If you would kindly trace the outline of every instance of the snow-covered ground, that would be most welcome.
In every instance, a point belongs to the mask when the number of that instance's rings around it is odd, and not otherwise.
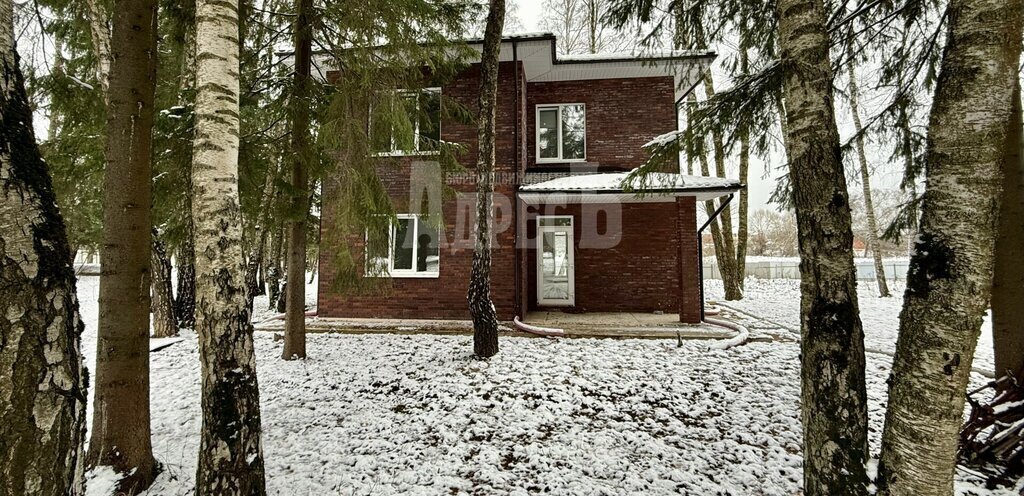
[[[749,278],[745,281],[744,298],[738,301],[724,301],[721,280],[706,280],[705,285],[708,299],[717,301],[732,308],[754,315],[772,322],[790,333],[794,339],[799,339],[800,321],[800,281],[789,279],[763,279]],[[881,298],[875,284],[870,281],[858,281],[858,301],[867,351],[890,355],[894,352],[905,285],[903,281],[889,282],[891,297]],[[973,368],[991,376],[994,368],[994,356],[990,315],[986,315],[977,347]]]
[[[280,361],[280,343],[261,331],[255,336],[261,397],[268,490],[270,494],[558,494],[744,494],[790,495],[801,491],[801,428],[799,420],[799,349],[796,341],[759,342],[724,351],[709,351],[707,341],[688,341],[678,348],[673,340],[558,340],[502,337],[500,354],[486,362],[471,359],[471,337],[310,334],[306,361]],[[184,333],[185,340],[150,355],[153,451],[165,467],[149,495],[191,494],[200,430],[198,350],[193,334]],[[799,299],[794,286],[764,287],[748,285],[748,311],[772,310],[768,318],[787,326],[796,321],[778,302]],[[881,429],[886,375],[892,358],[876,353],[868,355],[868,381],[874,449]],[[98,277],[82,277],[78,286],[87,331],[83,341],[89,366],[94,362]],[[1011,494],[1015,491],[988,492],[967,474],[959,473],[958,494]],[[875,336],[878,345],[889,343],[879,321]],[[102,494],[97,483],[89,493]]]

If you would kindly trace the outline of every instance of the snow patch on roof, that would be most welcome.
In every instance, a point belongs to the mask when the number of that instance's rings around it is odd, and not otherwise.
[[[623,59],[634,60],[640,60],[666,58],[676,58],[702,56],[710,56],[709,51],[693,50],[665,50],[661,51],[635,53],[626,51],[588,54],[574,54],[560,55],[556,58],[561,61],[578,61],[613,60]]]
[[[522,187],[522,191],[548,192],[555,191],[623,191],[624,188],[650,191],[681,190],[719,188],[727,189],[732,188],[738,189],[742,186],[739,181],[725,178],[686,175],[671,173],[652,173],[648,175],[645,182],[634,181],[630,184],[623,184],[630,172],[615,172],[609,173],[581,174],[558,178]]]

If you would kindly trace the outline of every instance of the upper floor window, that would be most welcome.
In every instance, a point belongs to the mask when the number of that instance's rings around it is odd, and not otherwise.
[[[581,161],[585,159],[586,131],[585,104],[537,105],[536,112],[537,133],[536,137],[537,149],[537,162],[550,162]]]
[[[441,88],[428,88],[421,90],[399,90],[394,93],[394,97],[371,109],[370,124],[370,136],[372,151],[380,155],[408,155],[437,153],[440,140]],[[394,108],[395,105],[403,105],[403,109]]]
[[[367,274],[396,277],[437,277],[439,273],[439,235],[437,225],[426,221],[417,214],[398,214],[395,222],[391,224],[384,238],[371,239],[372,233],[367,232]]]

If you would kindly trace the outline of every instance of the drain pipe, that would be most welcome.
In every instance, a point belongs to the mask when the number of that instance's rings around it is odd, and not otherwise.
[[[717,342],[711,345],[709,349],[725,350],[745,343],[749,337],[749,332],[747,328],[736,323],[716,318],[707,317],[708,314],[715,315],[720,314],[720,309],[716,307],[705,309],[705,298],[703,264],[703,232],[711,223],[715,221],[724,209],[728,207],[734,197],[734,193],[728,195],[725,201],[715,210],[704,224],[697,231],[700,286],[701,318],[702,322],[735,331],[737,335],[727,340]]]
[[[729,205],[734,197],[735,193],[730,193],[724,202],[710,215],[708,219],[697,231],[698,251],[698,264],[700,284],[701,321],[706,321],[705,309],[704,307],[705,299],[703,261],[703,232],[711,223],[715,221],[718,217]]]

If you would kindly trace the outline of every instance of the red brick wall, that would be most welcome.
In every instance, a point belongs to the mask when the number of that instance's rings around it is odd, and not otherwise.
[[[668,313],[684,311],[691,315],[694,309],[693,295],[697,293],[695,215],[693,198],[672,202],[595,205],[571,205],[544,210],[541,215],[570,215],[574,216],[575,306],[571,311],[604,312],[628,311],[645,312],[662,311]],[[560,307],[540,307],[537,302],[536,286],[537,276],[536,208],[529,206],[526,220],[530,242],[525,259],[527,268],[524,282],[527,306],[531,309],[556,309]],[[606,214],[597,214],[595,225],[597,233],[606,233],[609,224],[615,225],[615,210],[621,211],[621,235],[616,246],[595,248],[584,246],[585,215],[595,218],[594,211],[600,207]],[[682,254],[690,270],[681,270]]]
[[[684,312],[683,321],[691,321],[699,312],[696,268],[695,209],[692,198],[677,202],[622,205],[622,242],[611,248],[576,247],[576,307],[591,311],[647,311]],[[633,168],[647,158],[639,147],[653,137],[676,128],[671,78],[521,84],[520,111],[527,119],[516,119],[513,63],[500,64],[496,130],[496,172],[514,178],[515,125],[518,121],[522,165],[530,165],[534,151],[534,104],[586,102],[588,160],[608,167]],[[337,220],[332,206],[338,196],[329,177],[324,183],[320,257],[319,316],[327,317],[468,319],[466,296],[472,260],[471,228],[475,222],[472,205],[475,186],[471,181],[449,184],[457,192],[468,196],[468,209],[457,213],[457,201],[451,198],[443,203],[444,237],[450,244],[441,248],[439,278],[399,278],[386,280],[386,294],[355,295],[336,290],[335,256],[339,240],[330,235]],[[530,237],[522,242],[520,266],[514,264],[515,224],[511,208],[499,214],[496,224],[510,226],[498,234],[492,258],[492,297],[501,319],[508,320],[523,313],[515,307],[517,279],[522,302],[530,308],[536,308],[535,212],[518,219]],[[410,172],[415,163],[430,157],[383,159],[378,171],[400,213],[407,210]],[[476,126],[442,122],[442,139],[467,145],[467,151],[458,159],[471,175],[476,162]],[[442,87],[442,94],[457,100],[470,109],[476,109],[479,86],[479,65],[472,66],[454,83]],[[362,237],[347,240],[362,270]],[[496,192],[512,200],[513,186],[507,180],[496,183]],[[582,207],[576,204],[561,210],[578,216]],[[573,97],[555,96],[555,91],[575,92]]]
[[[610,79],[529,83],[527,87],[527,104],[528,156],[527,167],[540,169],[555,167],[564,167],[569,164],[536,163],[536,108],[537,104],[584,103],[586,120],[586,162],[595,163],[603,170],[628,170],[640,165],[650,156],[641,147],[656,136],[678,129],[678,122],[674,98],[674,78],[666,77]]]
[[[701,319],[701,307],[703,303],[700,292],[702,283],[699,271],[699,265],[696,217],[696,203],[694,197],[679,197],[676,202],[677,218],[677,230],[680,234],[680,238],[678,255],[680,280],[680,290],[679,307],[680,321],[686,323],[699,323]]]
[[[328,178],[323,191],[324,205],[321,224],[320,274],[318,304],[319,315],[326,317],[374,317],[463,319],[469,317],[466,296],[470,274],[472,255],[471,229],[475,222],[473,206],[475,187],[472,181],[448,182],[456,192],[467,194],[470,207],[459,214],[456,199],[446,199],[442,207],[445,229],[444,238],[450,244],[440,246],[439,278],[391,278],[388,294],[353,295],[337,290],[335,283],[337,272],[335,261],[338,240],[328,236],[337,218],[331,207],[337,194]],[[509,199],[506,211],[499,214],[496,225],[508,224],[509,228],[497,234],[496,247],[492,254],[492,298],[501,319],[511,320],[515,313],[514,225],[511,220],[513,187],[510,180],[496,183],[496,193]],[[511,62],[500,63],[496,126],[496,173],[510,175],[514,173],[515,125],[520,122],[520,147],[526,138],[521,119],[517,119],[514,90],[514,67]],[[397,159],[383,159],[378,171],[399,212],[405,211],[409,198],[409,178],[414,162],[426,160],[430,157],[405,157]],[[468,149],[459,159],[470,177],[477,161],[477,131],[475,126],[444,121],[441,127],[442,139],[467,145]],[[472,65],[454,83],[442,87],[442,95],[455,99],[470,109],[476,109],[479,89],[479,65]],[[348,239],[361,271],[363,238]],[[520,95],[520,104],[525,103],[525,95]],[[525,92],[525,83],[519,86]]]

